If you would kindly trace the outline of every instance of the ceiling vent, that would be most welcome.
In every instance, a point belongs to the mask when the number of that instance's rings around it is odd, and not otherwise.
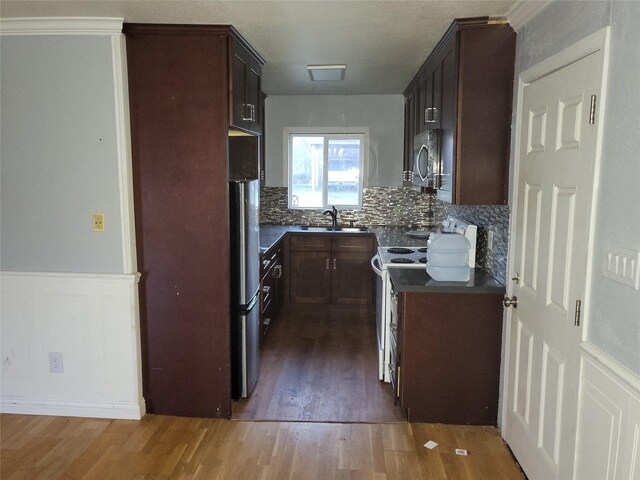
[[[344,80],[345,76],[346,65],[343,64],[339,65],[307,65],[307,68],[311,81],[339,81]]]

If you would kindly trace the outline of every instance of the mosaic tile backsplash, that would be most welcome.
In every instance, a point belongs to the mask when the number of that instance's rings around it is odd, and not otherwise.
[[[353,220],[356,226],[405,226],[424,229],[437,228],[448,214],[478,226],[477,253],[477,265],[504,284],[506,279],[507,253],[510,211],[508,206],[456,206],[437,200],[434,195],[424,194],[410,188],[398,187],[366,187],[363,191],[363,210],[340,210],[338,218],[340,225],[347,225]],[[260,216],[261,223],[273,225],[295,225],[326,226],[330,224],[330,217],[322,215],[322,210],[302,210],[288,209],[287,187],[263,187],[261,191]],[[494,231],[493,252],[487,249],[488,230]]]

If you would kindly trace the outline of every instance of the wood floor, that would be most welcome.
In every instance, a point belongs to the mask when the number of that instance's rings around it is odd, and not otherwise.
[[[23,479],[98,480],[215,480],[360,479],[473,480],[512,480],[524,478],[496,430],[490,427],[455,426],[401,423],[385,424],[359,424],[231,421],[149,415],[138,421],[11,415],[0,415],[1,451],[0,476],[3,480]],[[455,455],[455,448],[468,449],[470,456]],[[439,445],[431,451],[423,446],[430,439]]]
[[[407,421],[400,408],[394,405],[392,391],[388,383],[378,381],[377,336],[374,316],[360,314],[357,310],[335,309],[328,307],[314,306],[308,309],[288,310],[281,313],[263,345],[259,380],[249,399],[233,402],[232,418],[239,419],[286,421],[355,422],[385,423]]]

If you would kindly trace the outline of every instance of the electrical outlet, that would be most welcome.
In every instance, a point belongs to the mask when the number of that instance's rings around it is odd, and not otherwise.
[[[93,216],[93,231],[96,232],[104,232],[105,230],[104,215],[103,213],[94,213]]]
[[[49,371],[52,373],[63,373],[63,358],[61,352],[48,352],[49,364]]]
[[[487,242],[487,246],[488,250],[493,251],[494,237],[494,232],[491,230],[488,231]]]

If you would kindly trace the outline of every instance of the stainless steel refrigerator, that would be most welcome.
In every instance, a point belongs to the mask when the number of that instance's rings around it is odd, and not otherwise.
[[[234,399],[248,397],[257,382],[260,364],[260,355],[259,246],[259,181],[230,182],[230,247],[231,317],[231,351],[232,395]]]

